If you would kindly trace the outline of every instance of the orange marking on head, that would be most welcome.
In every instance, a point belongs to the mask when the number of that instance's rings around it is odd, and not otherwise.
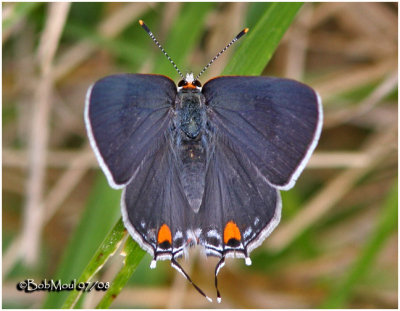
[[[246,28],[243,30],[245,34],[246,33],[249,31],[249,28]]]
[[[233,221],[229,221],[226,225],[224,231],[224,243],[227,244],[228,244],[229,240],[234,239],[235,239],[238,241],[242,240],[241,239],[241,236],[240,231],[238,227]]]
[[[163,224],[160,228],[158,233],[158,237],[157,238],[158,244],[160,244],[166,241],[170,243],[168,244],[172,244],[172,235],[169,227],[165,224]]]
[[[139,20],[139,24],[142,26],[144,22],[141,20]]]
[[[186,84],[188,85],[183,86],[183,89],[196,89],[196,86],[191,83]]]

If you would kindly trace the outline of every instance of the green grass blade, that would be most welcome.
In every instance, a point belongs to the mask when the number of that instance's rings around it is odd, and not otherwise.
[[[63,258],[53,279],[56,280],[60,279],[62,282],[69,283],[74,279],[78,279],[80,275],[85,268],[100,244],[104,239],[106,235],[114,225],[120,215],[119,200],[120,202],[120,191],[112,190],[103,176],[99,176],[88,201],[87,206],[63,256]],[[46,308],[60,308],[69,294],[66,290],[61,292],[53,292],[49,293],[43,307]]]
[[[337,309],[346,307],[346,303],[352,293],[353,288],[368,271],[374,260],[390,235],[397,229],[398,211],[398,201],[397,182],[389,194],[386,202],[382,211],[381,217],[377,224],[376,229],[369,240],[358,258],[345,277],[331,293],[323,305],[322,308],[333,308]]]
[[[103,242],[90,261],[78,280],[77,283],[84,282],[88,282],[93,276],[105,263],[109,258],[111,256],[114,254],[123,238],[125,235],[125,231],[124,226],[121,217],[118,222],[104,240]],[[73,308],[81,295],[82,291],[73,290],[69,295],[62,308]]]
[[[126,256],[124,261],[124,265],[118,273],[112,282],[110,288],[106,292],[99,304],[95,307],[100,309],[108,308],[126,284],[146,253],[140,247],[130,236],[126,242],[124,248],[124,252]]]
[[[264,14],[260,17],[255,25],[247,25],[250,29],[242,41],[223,72],[224,75],[259,75],[271,58],[281,39],[293,20],[296,14],[302,5],[302,3],[272,3],[266,7]]]

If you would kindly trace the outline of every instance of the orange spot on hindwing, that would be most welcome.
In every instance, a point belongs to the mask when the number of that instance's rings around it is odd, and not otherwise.
[[[172,235],[169,227],[165,224],[163,224],[160,228],[158,234],[157,240],[158,244],[162,244],[166,242],[169,244],[168,246],[172,245]]]
[[[227,244],[235,244],[241,240],[241,234],[239,229],[237,225],[233,221],[229,221],[226,225],[224,231],[224,243]]]

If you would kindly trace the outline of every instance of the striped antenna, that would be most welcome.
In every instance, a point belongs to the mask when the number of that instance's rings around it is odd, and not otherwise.
[[[195,80],[197,80],[208,68],[219,56],[223,53],[234,43],[249,31],[249,28],[245,28],[233,39],[232,40],[229,44],[216,55],[203,69],[196,77]]]
[[[177,66],[166,52],[158,41],[145,23],[141,20],[139,20],[139,22],[140,26],[144,29],[155,43],[161,50],[170,62],[171,63],[182,78],[183,80],[185,79],[183,75]]]

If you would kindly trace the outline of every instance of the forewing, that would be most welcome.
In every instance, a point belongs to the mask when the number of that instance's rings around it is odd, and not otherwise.
[[[266,77],[244,77],[237,76],[215,78],[205,84],[202,91],[205,97],[208,108],[207,118],[216,128],[217,132],[223,133],[235,152],[248,159],[269,182],[280,189],[288,189],[293,186],[315,148],[320,135],[322,124],[322,107],[318,94],[308,86],[292,80]]]
[[[241,257],[247,257],[251,250],[258,246],[272,231],[279,223],[281,212],[281,203],[279,191],[273,187],[259,174],[254,166],[234,149],[224,135],[216,135],[214,150],[211,155],[206,176],[206,184],[203,202],[198,215],[198,225],[202,230],[200,241],[206,248],[207,254],[220,256],[232,254]]]
[[[129,232],[142,247],[151,254],[160,259],[166,258],[171,259],[173,255],[179,256],[186,244],[186,241],[184,229],[187,228],[187,222],[190,222],[192,212],[183,190],[179,174],[179,165],[170,138],[166,134],[165,141],[155,151],[152,157],[147,159],[140,167],[137,173],[124,190],[121,204],[124,223]],[[160,234],[161,227],[165,228]]]
[[[160,145],[171,122],[171,110],[176,94],[176,87],[172,80],[164,76],[158,75],[123,74],[106,77],[98,81],[88,90],[85,109],[85,121],[89,138],[98,160],[111,186],[115,188],[120,188],[127,184],[142,161],[146,158],[151,156]]]

